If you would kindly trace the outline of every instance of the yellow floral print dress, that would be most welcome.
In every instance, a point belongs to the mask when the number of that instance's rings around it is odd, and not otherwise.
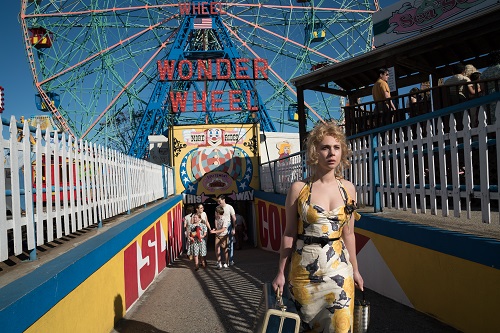
[[[340,179],[337,179],[338,185],[346,204],[329,212],[321,207],[310,202],[312,187],[311,183],[305,185],[298,196],[298,235],[304,235],[303,239],[297,238],[296,247],[292,255],[289,276],[289,284],[290,292],[301,318],[301,332],[352,332],[354,301],[354,283],[352,266],[349,259],[349,254],[341,237],[343,228],[347,225],[352,213],[357,221],[361,217],[354,209],[355,205],[345,190]],[[324,246],[315,242],[310,243],[311,237],[326,238],[330,239]]]

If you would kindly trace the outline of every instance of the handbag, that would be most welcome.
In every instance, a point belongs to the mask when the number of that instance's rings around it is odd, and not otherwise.
[[[363,290],[362,295],[362,300],[356,299],[354,302],[354,310],[353,329],[353,333],[364,333],[368,331],[369,324],[370,320],[370,303],[365,298],[365,293]]]
[[[284,297],[279,291],[275,292],[272,287],[272,283],[266,282],[263,287],[263,290],[261,298],[254,322],[254,333],[298,333],[300,326],[300,318],[293,303],[289,297]]]

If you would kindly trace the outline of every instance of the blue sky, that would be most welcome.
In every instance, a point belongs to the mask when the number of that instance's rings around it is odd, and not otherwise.
[[[19,16],[21,5],[21,1],[17,0],[10,0],[8,1],[2,1],[2,10],[0,10],[0,31],[2,31],[2,44],[0,48],[0,86],[4,87],[5,101],[5,109],[1,117],[9,119],[13,115],[18,119],[23,115],[27,118],[33,115],[44,114],[36,109],[35,100],[35,89],[24,49],[24,44]]]
[[[39,115],[46,114],[36,109],[35,96],[36,92],[26,55],[24,49],[24,44],[19,16],[21,4],[21,0],[10,0],[6,1],[2,1],[2,9],[0,12],[0,26],[3,34],[2,43],[0,50],[0,86],[4,87],[5,101],[5,109],[1,117],[9,118],[13,115],[18,119],[22,116],[28,118],[33,115]],[[392,0],[381,1],[386,5],[395,2]]]

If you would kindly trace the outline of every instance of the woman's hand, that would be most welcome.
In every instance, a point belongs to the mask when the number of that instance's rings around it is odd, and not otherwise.
[[[282,293],[283,295],[283,291],[285,283],[285,278],[283,273],[278,273],[274,279],[272,283],[273,290],[276,292],[278,289],[281,295]]]
[[[358,270],[357,271],[353,273],[353,278],[355,283],[355,287],[361,290],[362,292],[364,289],[364,282],[362,277]]]

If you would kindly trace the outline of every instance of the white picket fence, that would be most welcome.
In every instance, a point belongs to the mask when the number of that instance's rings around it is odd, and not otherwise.
[[[498,186],[500,158],[500,149],[496,141],[500,136],[500,121],[491,121],[489,109],[495,110],[496,119],[500,119],[500,93],[470,102],[470,108],[464,110],[458,106],[413,118],[354,136],[349,138],[349,145],[352,151],[351,166],[344,175],[356,186],[358,203],[363,206],[373,206],[375,211],[382,211],[384,207],[407,210],[413,213],[429,213],[436,215],[440,209],[442,216],[449,216],[471,218],[473,210],[480,211],[482,216],[482,222],[499,224],[500,221],[491,221],[492,208],[497,212],[500,200]],[[305,179],[308,175],[307,169],[304,165],[304,152],[300,152],[284,160],[271,161],[261,165],[261,189],[265,191],[286,194],[293,180],[298,179],[293,175],[300,175],[299,179]],[[470,117],[471,111],[478,114],[479,124],[471,124]]]
[[[489,122],[488,108],[495,108],[496,119],[500,119],[500,103],[480,105],[445,115],[426,119],[422,123],[407,121],[397,128],[392,128],[356,138],[350,141],[353,152],[352,166],[347,177],[357,186],[359,203],[381,208],[386,207],[424,213],[430,208],[430,213],[436,215],[439,208],[443,217],[450,216],[471,218],[473,210],[481,211],[481,219],[483,223],[500,222],[491,220],[492,206],[498,212],[498,169],[500,154],[496,139],[500,133],[500,122]],[[479,125],[471,127],[470,112],[478,112]]]
[[[0,229],[0,260],[6,260],[11,255],[19,255],[27,251],[32,259],[36,256],[36,247],[93,225],[101,225],[104,220],[165,197],[174,194],[174,174],[172,169],[128,156],[107,148],[83,141],[73,142],[71,138],[47,130],[43,135],[39,128],[32,134],[26,121],[22,130],[22,140],[14,117],[11,117],[8,133],[4,133],[4,126],[0,126],[0,148],[4,154],[4,167],[0,169]],[[30,144],[30,134],[35,143]]]

